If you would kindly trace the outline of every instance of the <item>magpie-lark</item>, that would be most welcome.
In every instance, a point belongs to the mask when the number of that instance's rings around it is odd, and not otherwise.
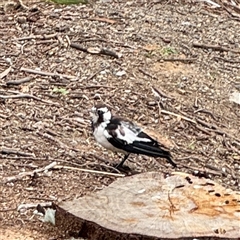
[[[119,152],[124,154],[124,158],[117,166],[117,168],[121,167],[127,159],[130,153],[141,154],[153,157],[159,157],[166,158],[169,163],[174,167],[177,165],[172,161],[172,157],[169,151],[161,149],[160,144],[155,140],[144,132],[143,132],[141,128],[130,121],[124,119],[116,116],[113,116],[107,106],[99,104],[91,109],[90,114],[92,118],[92,126],[93,134],[97,142],[101,145],[107,149],[115,152]]]

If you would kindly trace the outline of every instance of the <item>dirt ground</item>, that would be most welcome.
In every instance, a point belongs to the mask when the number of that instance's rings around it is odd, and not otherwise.
[[[103,0],[85,5],[62,6],[38,1],[23,1],[24,6],[4,3],[0,8],[0,109],[0,239],[66,239],[64,233],[40,221],[38,216],[34,215],[35,208],[17,210],[20,204],[55,202],[72,199],[100,189],[114,181],[117,177],[80,171],[80,168],[100,171],[109,173],[113,171],[111,164],[119,161],[121,157],[107,152],[97,145],[92,136],[88,110],[97,102],[102,101],[108,104],[118,114],[133,120],[170,140],[174,146],[171,152],[178,166],[177,170],[213,179],[228,188],[240,190],[240,162],[240,105],[229,100],[231,93],[240,90],[240,20],[239,9],[224,5],[220,8],[215,8],[203,2],[187,1],[124,1]],[[131,156],[126,164],[136,172],[156,171],[167,173],[173,171],[172,167],[164,161],[142,156]],[[68,46],[71,43],[77,43],[80,49]],[[159,90],[158,94],[152,92],[153,88]]]

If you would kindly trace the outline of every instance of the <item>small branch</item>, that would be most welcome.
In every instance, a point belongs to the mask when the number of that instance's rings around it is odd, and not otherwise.
[[[32,35],[20,38],[16,38],[12,40],[17,41],[21,41],[34,39],[38,39],[47,40],[53,38],[55,38],[57,35],[57,33],[52,33],[54,34],[44,35]]]
[[[28,82],[32,80],[34,78],[30,77],[25,77],[27,78],[24,78],[16,80],[11,80],[5,83],[8,85],[20,85],[20,84]]]
[[[37,70],[25,68],[23,67],[22,66],[20,70],[25,72],[34,74],[46,76],[57,77],[72,79],[77,79],[77,77],[75,76],[68,75],[55,73],[51,73],[49,72]]]
[[[164,58],[162,59],[158,59],[158,61],[162,61],[160,60],[171,62],[178,62],[176,61],[186,63],[191,63],[197,60],[197,58]]]
[[[217,51],[228,51],[236,53],[240,53],[240,50],[236,49],[233,49],[225,47],[218,45],[204,44],[195,42],[191,45],[194,47],[199,48],[211,49]]]
[[[198,123],[194,120],[189,118],[182,115],[181,115],[171,112],[165,110],[161,110],[161,114],[162,113],[174,116],[185,120],[191,122],[195,124],[196,124]]]
[[[42,137],[46,138],[56,143],[62,148],[66,150],[71,150],[77,152],[81,151],[75,148],[71,147],[70,147],[65,144],[58,139],[51,135],[47,133],[43,133],[38,131],[37,134]]]
[[[8,116],[1,114],[0,113],[0,118],[7,119],[8,117]]]
[[[160,99],[161,99],[161,97],[165,98],[174,99],[174,98],[169,96],[163,92],[163,91],[158,88],[154,87],[152,87],[152,91],[155,96]]]
[[[3,179],[3,183],[16,182],[14,181],[20,180],[27,176],[34,176],[35,173],[38,173],[47,171],[53,168],[54,168],[54,166],[58,163],[56,162],[52,162],[52,163],[44,167],[39,169],[35,169],[34,171],[26,172],[19,173],[19,175],[7,177]]]
[[[15,211],[18,209],[14,208],[9,208],[7,209],[0,209],[0,212],[4,212]]]
[[[107,49],[93,48],[85,48],[81,46],[80,45],[75,43],[71,43],[70,46],[71,47],[79,50],[84,52],[96,55],[107,55],[115,58],[119,58],[118,54],[112,51]]]
[[[26,10],[29,10],[29,6],[28,8],[27,6],[23,4],[22,0],[19,0],[19,3],[22,8]]]
[[[95,21],[104,22],[112,24],[116,23],[116,20],[114,20],[106,18],[95,17],[93,18],[88,18],[88,20]]]
[[[209,178],[209,174],[215,175],[222,176],[222,171],[220,171],[220,172],[208,169],[204,168],[206,167],[202,168],[194,167],[192,166],[180,163],[180,164],[177,165],[187,168],[188,170],[189,168],[195,171],[196,171],[198,172],[193,174],[196,175],[202,175],[208,178]]]
[[[29,98],[39,101],[43,102],[47,104],[58,106],[60,105],[57,103],[51,102],[37,97],[29,94],[20,93],[20,92],[16,95],[0,95],[0,99],[10,99],[25,98]]]
[[[217,133],[217,134],[222,135],[228,136],[228,137],[233,139],[237,141],[238,142],[240,142],[240,139],[230,134],[223,131],[218,127],[216,125],[210,124],[202,120],[198,119],[195,120],[175,113],[164,110],[161,109],[160,112],[166,114],[174,116],[192,123],[196,125],[194,126],[199,126],[196,124],[200,123],[198,124],[204,125],[202,126],[209,128],[205,130]],[[203,129],[200,127],[198,127],[199,130]],[[209,134],[204,130],[205,133]]]
[[[1,73],[0,74],[0,79],[1,79],[8,75],[12,68],[11,66],[5,70]]]
[[[27,157],[34,157],[34,154],[22,152],[14,149],[3,148],[1,149],[0,150],[0,154],[14,154]]]
[[[235,64],[239,64],[240,62],[240,61],[236,61],[235,59],[227,59],[222,57],[214,56],[213,59],[217,60],[221,60],[227,62]]]
[[[87,169],[78,168],[66,166],[60,165],[58,165],[53,168],[55,169],[65,169],[74,170],[86,172],[98,174],[103,175],[105,175],[118,177],[122,177],[126,176],[124,174],[112,173],[101,171],[99,171]]]

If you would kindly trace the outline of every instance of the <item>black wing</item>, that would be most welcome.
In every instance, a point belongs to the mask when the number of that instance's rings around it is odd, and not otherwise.
[[[107,125],[106,130],[108,135],[107,137],[109,142],[115,147],[123,150],[130,153],[141,154],[153,157],[160,157],[165,158],[176,168],[176,164],[172,161],[172,157],[170,153],[160,147],[158,142],[145,133],[138,127],[130,122],[125,122],[115,119]]]

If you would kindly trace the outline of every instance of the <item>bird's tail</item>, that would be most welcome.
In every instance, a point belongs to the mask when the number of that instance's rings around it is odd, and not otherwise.
[[[167,160],[173,167],[177,167],[176,163],[173,162],[171,154],[168,151],[164,150],[157,146],[151,146],[145,143],[135,142],[136,143],[132,144],[132,148],[130,152],[138,154],[141,154],[153,157],[159,157],[167,159]]]

